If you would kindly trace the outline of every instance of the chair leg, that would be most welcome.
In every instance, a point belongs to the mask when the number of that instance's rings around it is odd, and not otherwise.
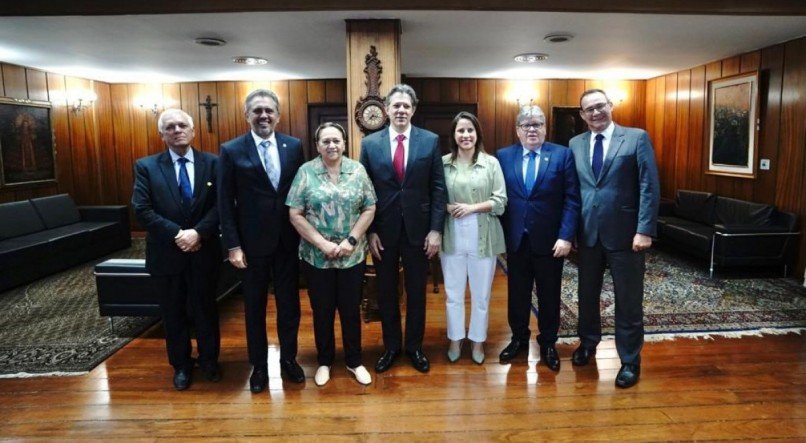
[[[110,328],[113,335],[117,335],[115,331],[114,324],[114,317],[112,316],[109,317]]]
[[[714,261],[715,247],[715,243],[716,235],[712,236],[710,261],[709,278],[713,279],[714,271]]]

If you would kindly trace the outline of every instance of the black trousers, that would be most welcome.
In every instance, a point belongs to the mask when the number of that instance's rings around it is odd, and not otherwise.
[[[539,334],[536,341],[542,346],[547,346],[556,344],[560,320],[560,295],[564,258],[556,258],[551,255],[533,253],[529,240],[528,235],[524,235],[517,251],[507,251],[508,309],[508,319],[512,334],[512,339],[527,342],[530,338],[529,322],[530,318],[533,285],[537,288],[538,311],[538,324]]]
[[[300,320],[300,305],[298,288],[299,262],[297,253],[278,250],[273,256],[247,256],[247,267],[244,272],[243,289],[245,304],[245,317],[249,362],[254,366],[266,366],[268,358],[268,343],[266,327],[266,312],[269,280],[273,281],[274,285],[277,315],[276,319],[281,359],[291,360],[296,358],[298,346],[298,332]]]
[[[405,233],[402,229],[397,241],[390,244],[383,243],[384,249],[381,253],[381,261],[375,261],[378,283],[378,302],[382,323],[384,347],[388,351],[399,351],[403,342],[398,292],[399,276],[399,264],[402,259],[404,271],[404,283],[406,294],[406,318],[405,351],[413,352],[421,348],[424,335],[425,323],[425,298],[428,264],[428,260],[423,249],[424,242],[413,246],[408,241]]]
[[[203,271],[189,267],[182,273],[164,276],[154,276],[153,279],[160,293],[160,304],[165,332],[166,345],[169,362],[175,369],[190,369],[192,365],[191,355],[192,349],[190,334],[191,322],[195,325],[199,364],[203,365],[218,361],[220,349],[220,338],[219,319],[215,297],[217,281],[217,271]],[[192,319],[187,315],[191,313]]]
[[[601,324],[600,301],[605,265],[609,265],[614,285],[615,305],[615,338],[617,351],[622,363],[633,364],[640,364],[640,354],[644,339],[643,310],[643,295],[645,264],[645,252],[636,253],[630,249],[613,251],[605,249],[600,241],[593,247],[580,246],[578,251],[579,263],[579,284],[578,288],[579,310],[579,322],[578,331],[582,346],[594,349],[601,340]]]
[[[364,262],[346,269],[321,269],[304,262],[302,264],[307,277],[309,298],[313,314],[313,322],[318,365],[332,366],[335,356],[335,336],[334,329],[335,313],[339,312],[346,366],[354,368],[362,365],[360,304],[362,297],[362,285],[365,267]]]

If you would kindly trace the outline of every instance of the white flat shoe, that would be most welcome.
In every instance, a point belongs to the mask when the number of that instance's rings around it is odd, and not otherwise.
[[[369,385],[372,381],[371,376],[363,365],[353,368],[347,367],[347,370],[354,375],[356,380],[363,385]]]
[[[318,368],[314,377],[315,384],[318,386],[323,386],[329,382],[330,378],[330,367],[322,365]]]

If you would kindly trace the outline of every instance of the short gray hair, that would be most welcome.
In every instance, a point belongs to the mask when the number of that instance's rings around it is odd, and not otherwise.
[[[391,98],[393,94],[400,93],[405,94],[409,96],[413,107],[416,107],[418,103],[418,99],[414,90],[410,85],[400,83],[400,84],[394,85],[385,98],[384,102],[387,107],[390,105]]]
[[[188,122],[190,128],[193,129],[194,127],[194,123],[192,118],[189,114],[182,110],[177,108],[170,108],[163,111],[160,115],[158,119],[158,131],[162,134],[165,130],[165,124],[167,119],[172,116],[176,115],[180,115],[184,117]]]
[[[521,108],[516,118],[516,124],[518,125],[522,123],[522,122],[531,118],[541,117],[545,120],[545,114],[542,109],[538,106],[534,105],[526,105]]]
[[[267,89],[258,89],[249,93],[245,99],[244,104],[244,112],[248,112],[250,102],[257,97],[262,97],[269,98],[275,102],[276,106],[276,110],[279,115],[280,111],[280,104],[278,96],[272,91]]]

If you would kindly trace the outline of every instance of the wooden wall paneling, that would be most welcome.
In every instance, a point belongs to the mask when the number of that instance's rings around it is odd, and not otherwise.
[[[751,72],[759,69],[761,60],[761,50],[757,50],[749,53],[743,54],[740,58],[740,72],[743,73]]]
[[[326,86],[325,99],[327,103],[346,103],[346,81],[343,79],[336,79],[332,80],[326,80]]]
[[[280,132],[293,135],[290,131],[291,130],[290,123],[290,106],[289,81],[271,81],[271,88],[277,95],[280,100],[280,105],[281,113],[280,119],[275,129]]]
[[[163,111],[172,107],[171,103],[165,97],[162,84],[153,83],[144,85],[149,106],[155,101],[159,104],[157,114],[150,109],[145,114],[146,145],[149,155],[161,152],[165,149],[164,142],[159,134],[157,122],[159,114]]]
[[[632,102],[633,110],[633,125],[640,128],[646,128],[646,101],[647,97],[646,88],[646,81],[640,80],[642,81],[634,81],[630,82],[631,95],[633,103]]]
[[[567,100],[568,81],[564,79],[553,79],[548,81],[548,95],[550,107],[544,111],[550,116],[552,112],[551,107],[560,106],[572,106],[565,104]]]
[[[407,84],[414,89],[417,95],[419,100],[422,101],[423,99],[423,79],[417,78],[407,77],[404,75],[401,80],[401,83]],[[384,90],[383,85],[381,85],[381,89]]]
[[[240,132],[240,126],[237,120],[243,120],[239,116],[236,93],[235,82],[216,82],[217,96],[217,101],[218,105],[216,109],[218,114],[218,137],[220,142],[229,140],[233,138]],[[199,98],[202,104],[206,98],[206,95]]]
[[[217,107],[213,108],[212,113],[212,132],[207,131],[207,126],[206,117],[203,117],[205,129],[196,134],[200,149],[206,152],[218,153],[220,142],[219,115],[221,111],[220,108],[222,105],[217,92],[216,83],[212,82],[200,82],[198,85],[198,92],[196,96],[196,108],[198,108],[201,116],[202,109],[199,105],[205,101],[209,94],[213,103],[218,103]],[[187,100],[188,106],[192,105],[193,100],[189,98],[185,99],[184,94],[182,100]]]
[[[687,178],[687,182],[692,190],[703,190],[703,185],[704,175],[703,150],[705,149],[703,144],[704,138],[703,134],[705,122],[707,94],[705,76],[705,66],[699,66],[690,70],[689,131],[688,140],[689,148]]]
[[[166,83],[161,85],[163,101],[164,101],[164,109],[181,109],[181,88],[179,83]],[[195,119],[194,122],[195,125]]]
[[[488,153],[494,153],[496,149],[500,147],[496,143],[496,84],[495,80],[482,79],[477,81],[478,105],[478,118],[481,126],[485,141],[485,147]]]
[[[752,179],[738,179],[734,180],[734,195],[738,198],[752,201],[754,192],[753,190],[759,177],[758,159],[763,158],[758,155],[761,154],[759,146],[757,144],[756,149],[757,154],[756,159],[756,178]],[[740,73],[747,73],[759,70],[761,51],[759,50],[740,55]],[[759,118],[761,110],[757,110]]]
[[[534,82],[532,86],[536,94],[536,99],[534,104],[538,106],[543,110],[546,115],[548,124],[550,119],[551,113],[551,104],[549,90],[549,80],[538,80]]]
[[[740,72],[741,56],[737,56],[739,55],[722,60],[722,77],[727,77],[741,73]]]
[[[760,51],[761,56],[759,69],[760,73],[759,80],[761,129],[759,135],[759,160],[765,158],[770,160],[771,170],[759,170],[753,188],[753,201],[774,204],[775,200],[777,172],[783,165],[778,162],[783,77],[784,45],[776,45]]]
[[[132,145],[131,154],[132,152],[132,162],[149,154],[149,148],[147,122],[147,114],[153,111],[140,106],[140,101],[142,101],[146,95],[146,86],[141,84],[130,84],[128,90],[129,98],[129,102],[131,106],[131,122],[130,126]]]
[[[657,157],[657,145],[658,135],[656,132],[655,120],[656,114],[656,86],[658,79],[654,78],[646,81],[646,123],[644,127],[648,133]]]
[[[257,89],[254,82],[237,82],[235,87],[236,95],[234,106],[235,106],[237,127],[236,136],[243,134],[250,130],[250,126],[245,117],[244,108],[244,102],[249,93]],[[222,139],[222,143],[226,141]],[[215,151],[218,152],[218,147]]]
[[[440,79],[424,79],[422,82],[421,90],[414,90],[418,93],[419,100],[425,103],[441,103],[440,83]]]
[[[189,114],[194,120],[195,135],[192,146],[198,150],[204,151],[202,144],[202,139],[208,131],[208,124],[206,118],[206,111],[200,106],[199,97],[199,92],[198,83],[179,83],[179,108]],[[216,113],[216,108],[213,108],[213,117]],[[212,130],[215,131],[216,127],[212,125]],[[213,152],[218,153],[217,147]]]
[[[460,79],[459,82],[459,102],[464,104],[467,103],[477,103],[478,99],[478,84],[477,80],[473,79]]]
[[[99,195],[99,203],[104,204],[120,204],[118,185],[118,175],[122,168],[117,166],[116,147],[114,136],[113,114],[110,85],[99,81],[94,81],[93,86],[97,99],[92,108],[94,119],[96,145],[98,149],[99,173],[100,178]]]
[[[673,73],[665,76],[665,100],[663,140],[662,158],[659,162],[662,172],[661,190],[664,197],[670,198],[674,196],[674,192],[676,188],[674,170],[676,159],[676,143],[677,133],[676,134],[677,83],[678,73]]]
[[[51,103],[53,116],[53,128],[56,152],[56,169],[58,193],[67,193],[72,196],[75,194],[73,184],[72,152],[70,141],[70,133],[68,119],[68,113],[66,97],[65,77],[59,74],[47,73],[46,77],[48,92],[48,99]]]
[[[566,100],[567,106],[579,106],[580,98],[582,94],[586,89],[584,80],[576,79],[567,80],[567,91]]]
[[[666,106],[666,78],[662,76],[656,79],[655,90],[655,119],[654,136],[653,140],[660,178],[661,188],[665,190],[664,183],[670,179],[664,175],[663,162],[664,161],[665,141],[664,121]]]
[[[688,176],[687,172],[689,167],[688,161],[691,151],[688,145],[689,137],[689,115],[690,89],[691,71],[679,71],[677,78],[677,105],[676,128],[676,156],[674,164],[674,169],[675,185],[669,197],[673,196],[676,189],[690,189],[691,185],[688,182]]]
[[[320,104],[326,102],[326,88],[324,80],[311,80],[307,82],[307,104]]]
[[[25,69],[26,79],[29,99],[33,100],[48,101],[47,81],[45,72],[34,69]]]
[[[5,96],[20,99],[28,99],[27,82],[24,68],[19,66],[7,64],[2,64],[3,77]]]
[[[3,63],[0,63],[0,96],[5,96],[4,80],[3,73]]]
[[[117,169],[117,204],[126,204],[130,202],[133,189],[133,143],[131,126],[132,122],[133,105],[130,100],[129,93],[129,85],[123,84],[111,84],[110,89],[111,111],[113,134],[115,145],[114,151]],[[134,221],[133,215],[130,219]]]
[[[88,108],[80,111],[68,113],[72,154],[72,163],[74,174],[73,178],[75,194],[73,199],[79,204],[90,205],[99,203],[98,192],[98,177],[97,156],[94,133],[92,110]],[[88,80],[67,76],[65,82],[68,98],[72,91],[85,91],[91,89]]]
[[[709,163],[709,149],[710,143],[709,138],[710,128],[708,104],[708,83],[712,80],[722,77],[722,63],[718,61],[710,63],[705,66],[704,101],[703,137],[702,152],[702,164],[703,171],[706,171]],[[717,192],[717,181],[720,177],[710,174],[704,174],[703,179],[703,185],[702,190],[708,192]]]
[[[460,103],[460,84],[458,79],[440,79],[440,100],[438,100],[442,103]]]
[[[306,160],[314,157],[310,149],[309,151],[310,138],[308,135],[308,98],[306,80],[294,80],[289,82],[289,100],[286,114],[290,121],[291,134],[301,140]]]
[[[494,125],[496,129],[494,148],[496,149],[513,144],[517,139],[515,131],[515,119],[518,111],[517,104],[511,101],[507,95],[510,85],[506,80],[495,80],[495,121]]]

